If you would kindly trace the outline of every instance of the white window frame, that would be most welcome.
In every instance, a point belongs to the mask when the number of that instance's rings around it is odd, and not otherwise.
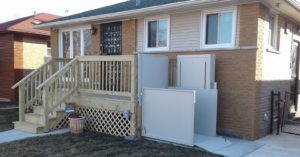
[[[274,14],[272,13],[268,15],[267,16],[267,31],[268,29],[267,33],[268,32],[266,36],[267,38],[265,39],[267,39],[266,43],[267,45],[267,49],[273,50],[277,50],[278,42],[277,43],[278,39],[278,18],[279,18],[278,14]],[[269,29],[270,27],[270,17],[274,17],[274,27],[273,25],[274,31],[273,29],[274,36],[272,40],[274,40],[271,43],[273,42],[274,45],[270,44],[269,41],[271,36],[270,35]]]
[[[165,51],[169,51],[170,45],[170,15],[165,15],[161,16],[158,16],[145,18],[144,23],[144,51],[149,52]],[[167,46],[165,47],[159,47],[149,48],[148,45],[148,22],[154,21],[158,21],[160,20],[167,20]]]
[[[201,23],[201,42],[202,40],[200,47],[205,49],[224,48],[234,48],[235,46],[236,40],[236,36],[237,18],[237,7],[235,6],[233,7],[219,8],[215,9],[203,10],[201,18],[202,18]],[[207,15],[212,14],[226,13],[227,12],[232,12],[232,30],[231,43],[221,44],[206,44],[206,33],[207,19]]]
[[[65,32],[70,32],[70,54],[69,58],[74,58],[73,41],[73,31],[80,31],[81,40],[80,49],[81,49],[80,51],[80,55],[83,56],[84,54],[84,49],[83,44],[84,46],[83,30],[90,29],[91,29],[91,25],[84,25],[86,26],[71,27],[59,29],[59,51],[58,56],[59,58],[63,58],[63,45],[62,40],[63,42],[63,37],[62,33]]]

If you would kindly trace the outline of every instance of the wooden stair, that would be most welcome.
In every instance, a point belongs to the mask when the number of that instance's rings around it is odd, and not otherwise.
[[[14,122],[14,128],[17,130],[23,131],[31,133],[43,133],[48,131],[48,129],[45,129],[44,112],[44,107],[42,106],[34,106],[33,108],[33,112],[31,113],[25,113],[24,121],[18,121]],[[65,113],[65,104],[63,104],[55,108],[53,112],[49,114],[48,119],[48,125],[51,127],[49,128],[53,127],[66,116]]]

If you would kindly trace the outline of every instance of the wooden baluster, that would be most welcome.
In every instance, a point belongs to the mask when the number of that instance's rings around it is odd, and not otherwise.
[[[29,92],[30,88],[29,87],[29,82],[28,84],[29,80],[27,80],[25,85],[26,95],[25,103],[27,104],[29,100]],[[27,107],[27,106],[26,105],[26,107]]]
[[[49,131],[49,124],[48,117],[49,111],[48,113],[49,107],[49,86],[45,86],[43,90],[43,101],[44,111],[43,120],[45,125],[44,127],[44,131],[47,132]]]
[[[128,71],[128,80],[126,81],[128,81],[127,85],[128,89],[128,92],[131,92],[131,86],[132,72],[132,62],[128,62],[129,66]]]
[[[105,74],[105,91],[109,90],[108,89],[108,61],[105,61],[105,66],[106,64],[105,69],[106,67]]]
[[[121,93],[123,90],[123,82],[124,78],[123,73],[124,73],[123,69],[124,63],[123,65],[123,61],[121,61],[121,70],[120,83],[120,88],[121,86],[120,91]]]
[[[91,78],[92,80],[91,75],[92,77],[91,70],[92,72],[91,67],[91,62],[87,62],[90,64],[88,64],[89,68],[89,86],[88,88],[90,91],[91,87],[91,83],[92,81]]]
[[[119,88],[119,80],[120,82],[119,78],[120,80],[119,75],[119,67],[120,61],[117,62],[117,68],[116,66],[117,72],[116,71],[117,75],[116,81],[117,79],[116,84],[116,91],[117,91],[121,90]]]
[[[103,61],[101,61],[101,70],[102,68],[101,73],[101,90],[104,90],[104,79],[105,81],[104,76],[104,69],[105,65],[104,67],[105,62]]]
[[[94,83],[95,79],[94,81],[94,75],[95,75],[94,71],[95,65],[94,67],[95,62],[91,61],[90,64],[91,62],[91,70],[92,68],[91,73],[91,88],[89,89],[94,90]]]
[[[101,66],[100,68],[100,63],[101,62],[97,61],[97,90],[100,90],[100,73],[101,69],[100,71]]]
[[[111,86],[112,88],[112,61],[109,61],[109,79],[108,77],[109,84],[108,82],[109,86],[109,91],[112,91]]]
[[[77,61],[77,62],[75,66],[75,79],[74,77],[75,81],[75,88],[79,89],[78,88],[80,87],[79,82],[83,82],[79,80],[81,80],[81,79],[80,75],[81,76],[80,74],[82,74],[81,69],[81,64],[80,63],[82,62]]]
[[[115,85],[116,87],[115,81],[115,77],[116,69],[115,71],[116,66],[116,62],[114,61],[112,61],[113,65],[112,76],[113,77],[112,80],[112,91],[115,91]]]
[[[59,80],[55,81],[54,86],[54,94],[53,92],[54,96],[54,101],[57,101],[58,97],[57,99],[58,93],[58,89],[57,84],[58,86],[58,81]]]
[[[127,73],[127,69],[128,71],[127,66],[127,61],[125,61],[124,64],[124,85],[123,83],[124,87],[124,91],[126,92],[127,90],[127,86],[126,88],[127,84],[126,86],[127,80],[127,76],[128,78]]]

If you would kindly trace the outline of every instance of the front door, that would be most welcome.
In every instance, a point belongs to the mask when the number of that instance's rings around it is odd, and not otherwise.
[[[101,40],[100,47],[103,55],[121,55],[122,53],[122,22],[113,22],[115,23],[110,23],[102,24],[101,27],[101,37],[100,42]]]

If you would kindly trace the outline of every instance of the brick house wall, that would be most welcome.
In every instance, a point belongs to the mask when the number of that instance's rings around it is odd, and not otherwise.
[[[270,101],[270,91],[275,90],[285,91],[290,89],[290,80],[269,80],[265,78],[269,71],[266,67],[275,55],[277,59],[283,57],[279,54],[275,54],[265,55],[270,52],[265,52],[265,44],[266,28],[265,24],[268,11],[267,7],[260,3],[252,3],[250,4],[243,4],[238,6],[238,21],[237,33],[239,36],[237,40],[237,47],[230,50],[213,50],[177,51],[166,53],[160,53],[168,56],[173,59],[178,55],[211,54],[216,54],[216,80],[218,84],[219,95],[218,96],[218,114],[217,123],[218,133],[237,137],[241,138],[254,140],[267,134],[269,129]],[[130,54],[137,51],[139,40],[137,36],[143,31],[139,32],[138,24],[138,20],[128,20],[122,22],[122,48],[123,54]],[[93,27],[97,29],[97,33],[92,36],[92,49],[98,56],[100,51],[100,29],[101,25],[97,24],[92,24]],[[58,30],[52,29],[51,33],[52,51],[52,57],[56,58],[58,50]],[[279,22],[278,38],[283,35],[280,31],[288,20],[280,15]],[[288,59],[283,64],[278,67],[283,66],[288,69],[287,65]],[[265,113],[269,117],[265,120]],[[279,46],[280,51],[280,43],[278,40]],[[194,16],[189,17],[194,19]]]
[[[12,52],[12,51],[14,48],[14,37],[12,33],[8,33],[10,34],[1,34],[0,37],[0,83],[0,98],[11,99],[12,99],[15,97],[15,93],[10,90],[11,85],[13,84],[15,80],[14,81],[15,76],[14,69],[14,55]]]
[[[45,38],[41,38],[26,36],[24,36],[23,39],[23,69],[36,69],[41,66],[45,62],[45,58],[44,58],[47,54],[47,41]]]
[[[0,34],[0,77],[1,75],[0,82],[0,98],[4,100],[17,101],[18,90],[12,90],[11,87],[20,80],[33,70],[38,67],[44,63],[44,59],[43,55],[46,55],[47,51],[46,41],[48,40],[47,37],[28,36],[23,34],[13,33],[9,33],[5,34]],[[41,49],[38,47],[44,47]],[[30,41],[26,39],[30,39]],[[24,46],[26,49],[25,51]],[[24,41],[25,38],[25,43]]]
[[[291,92],[291,71],[290,66],[291,48],[291,44],[293,40],[293,35],[297,31],[294,29],[298,27],[293,21],[288,20],[285,16],[279,15],[278,19],[277,44],[276,50],[279,52],[271,52],[266,50],[266,43],[268,34],[266,34],[268,27],[265,23],[268,22],[267,16],[270,15],[270,10],[266,7],[260,4],[260,14],[258,30],[258,46],[256,66],[256,113],[256,121],[255,134],[257,138],[264,136],[268,134],[270,129],[270,113],[271,91],[280,91],[282,94],[282,99],[285,91]],[[288,28],[287,33],[285,32],[286,24],[290,24]]]

